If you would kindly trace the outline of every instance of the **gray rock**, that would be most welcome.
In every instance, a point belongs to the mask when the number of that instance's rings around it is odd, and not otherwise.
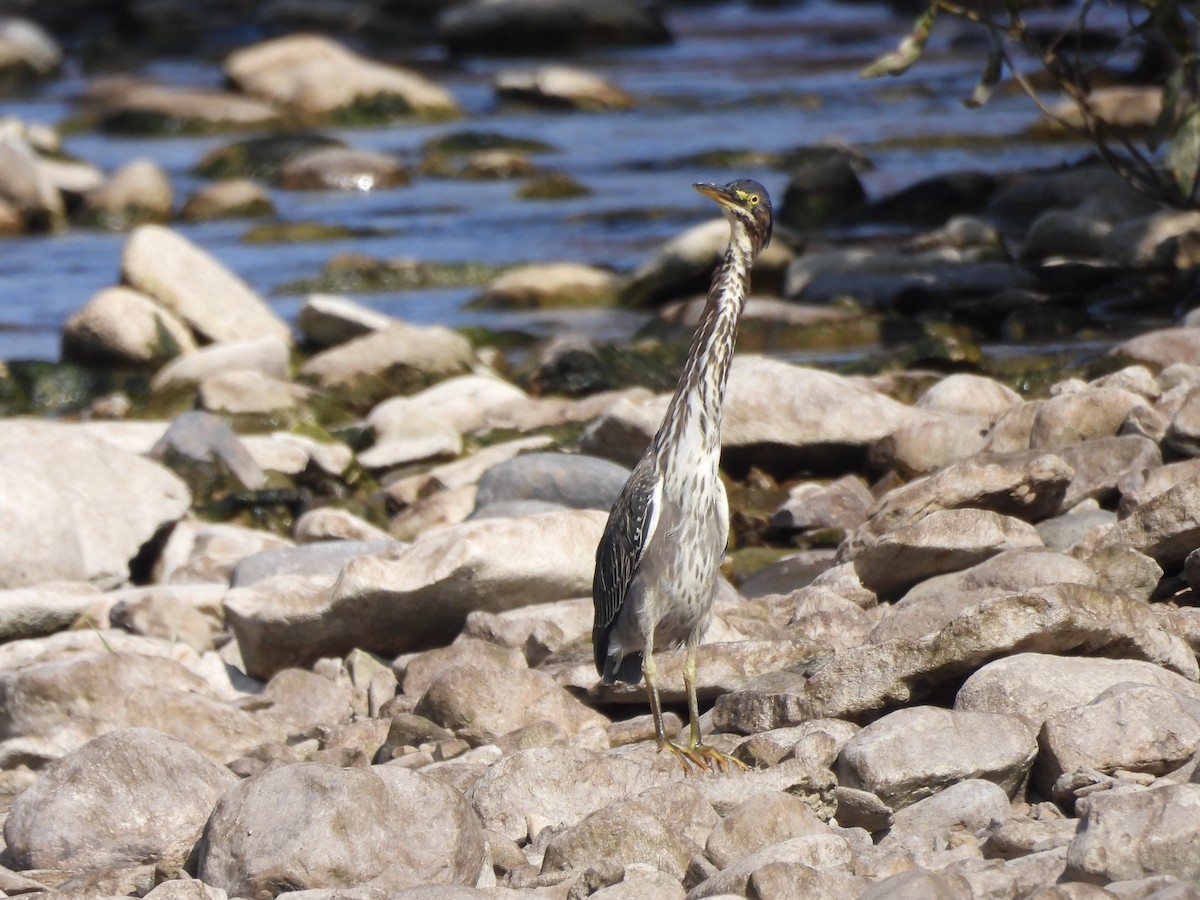
[[[471,666],[488,668],[503,667],[511,669],[524,669],[528,667],[524,656],[519,649],[494,643],[469,635],[464,634],[447,646],[417,653],[408,657],[398,657],[392,664],[393,670],[402,673],[404,693],[419,699],[442,674],[455,667]]]
[[[861,549],[853,560],[856,573],[866,587],[881,596],[898,596],[923,579],[968,568],[1004,551],[1043,546],[1032,525],[1013,517],[990,511],[975,509],[940,509],[931,512],[913,523],[888,532]],[[872,528],[870,520],[865,527]]]
[[[1191,679],[1145,660],[1067,657],[1025,652],[990,662],[971,675],[957,692],[955,709],[998,712],[1022,716],[1035,731],[1049,718],[1089,703],[1109,689],[1124,682],[1149,685],[1200,700],[1200,688]]]
[[[953,900],[970,895],[970,886],[962,876],[952,873],[942,873],[921,868],[913,868],[889,876],[873,884],[859,896],[858,900]]]
[[[185,584],[228,583],[232,569],[243,559],[263,551],[290,546],[288,541],[269,532],[232,524],[210,524],[189,518],[176,525],[165,545],[155,567],[154,574],[156,582],[176,585]]]
[[[454,666],[438,675],[423,693],[414,711],[445,727],[489,734],[497,737],[544,720],[555,722],[570,736],[589,728],[603,728],[609,723],[605,717],[587,707],[557,684],[550,675],[536,670],[484,664]]]
[[[207,378],[218,374],[244,370],[253,371],[274,379],[287,380],[290,374],[289,347],[278,335],[211,344],[173,360],[157,372],[151,384],[153,392],[163,393],[196,387]]]
[[[1039,522],[1034,526],[1049,550],[1064,552],[1073,546],[1096,536],[1114,525],[1117,520],[1117,515],[1109,510],[1099,509],[1082,509]]]
[[[630,473],[626,467],[601,459],[576,454],[535,452],[521,455],[500,463],[487,470],[480,479],[476,495],[476,510],[504,501],[531,500],[548,502],[569,508],[602,510],[606,512],[611,508]]]
[[[175,739],[147,728],[114,730],[91,741],[51,765],[31,787],[15,798],[4,828],[8,856],[21,868],[80,870],[141,863],[151,860],[168,874],[182,868],[219,796],[237,780],[228,770]]]
[[[968,778],[979,778],[996,784],[1011,797],[1022,782],[1037,752],[1036,738],[1020,718],[1002,714],[960,711],[928,706],[919,706],[898,710],[872,722],[849,739],[838,758],[837,770],[840,784],[870,791],[893,809],[903,808]]]
[[[1102,792],[1088,797],[1079,833],[1071,843],[1067,855],[1067,877],[1094,882],[1130,880],[1159,875],[1168,875],[1193,884],[1200,881],[1200,859],[1194,851],[1200,836],[1200,784],[1162,785],[1151,789]]]
[[[96,606],[101,597],[100,592],[92,585],[86,583],[64,582],[41,584],[35,587],[0,590],[0,641],[8,641],[50,634],[68,628],[90,609]]]
[[[219,488],[233,485],[256,490],[266,484],[266,476],[226,422],[211,413],[200,411],[188,411],[177,416],[149,454],[177,473],[198,493],[206,495]]]
[[[264,676],[288,666],[309,664],[321,656],[342,655],[355,647],[388,656],[444,644],[458,634],[469,612],[480,610],[494,612],[589,594],[596,548],[606,516],[598,511],[574,510],[508,519],[482,520],[430,531],[413,544],[381,556],[360,556],[346,564],[332,590],[328,582],[303,584],[281,577],[231,591],[225,602],[226,619],[238,639],[247,671]]]
[[[1021,396],[1010,388],[993,379],[968,373],[956,373],[945,377],[928,389],[916,402],[915,407],[950,415],[976,417],[994,421],[1007,410],[1023,402]]]
[[[196,343],[186,325],[174,315],[146,295],[127,287],[114,286],[101,289],[82,307],[71,315],[63,326],[62,353],[64,359],[83,362],[137,366],[155,366],[196,349]]]
[[[1177,462],[1169,463],[1144,471],[1129,471],[1120,481],[1118,487],[1121,495],[1118,511],[1119,516],[1124,517],[1140,505],[1183,483],[1200,477],[1200,457]]]
[[[100,735],[122,728],[151,728],[175,738],[215,761],[225,763],[271,738],[273,732],[255,716],[224,703],[204,680],[172,659],[112,652],[75,653],[64,659],[47,659],[0,671],[0,731],[6,738],[0,742],[0,760],[20,760],[31,768],[60,757]]]
[[[423,775],[395,767],[344,768],[308,762],[274,769],[239,783],[220,798],[205,828],[198,855],[198,875],[204,882],[238,896],[250,897],[277,890],[282,883],[298,890],[317,888],[376,887],[390,892],[420,885],[443,884],[473,885],[479,874],[485,851],[483,831],[475,815],[459,793]]]
[[[1099,259],[1103,257],[1104,240],[1111,230],[1110,224],[1072,210],[1050,209],[1043,213],[1031,224],[1022,247],[1020,257],[1021,261],[1038,261],[1053,257],[1066,257],[1076,259]]]
[[[682,882],[690,858],[694,850],[675,830],[672,822],[666,821],[649,808],[636,800],[619,800],[593,812],[576,824],[551,838],[546,848],[542,869],[543,874],[585,869],[588,864],[611,862],[624,866],[641,863],[650,865]]]
[[[109,621],[113,626],[136,634],[159,638],[168,642],[179,641],[201,653],[213,648],[214,623],[186,599],[168,590],[151,588],[117,601],[109,612]]]
[[[1177,409],[1171,419],[1164,437],[1165,445],[1180,455],[1190,457],[1200,455],[1200,390],[1192,389]]]
[[[1124,423],[1135,409],[1148,405],[1144,398],[1118,388],[1086,388],[1081,390],[1050,397],[1038,407],[1031,430],[1030,447],[1034,449],[1049,449],[1063,447],[1091,439],[1116,436]]]
[[[688,900],[729,895],[746,897],[749,881],[771,864],[786,863],[821,871],[847,872],[852,859],[852,851],[846,839],[839,835],[827,833],[791,838],[775,843],[740,859],[726,868],[706,879],[690,890],[687,895]]]
[[[1190,327],[1175,327],[1148,331],[1122,342],[1109,351],[1110,355],[1128,364],[1141,364],[1156,372],[1176,363],[1200,364],[1200,328]]]
[[[309,342],[323,347],[334,346],[355,338],[384,329],[395,322],[392,317],[344,297],[324,294],[311,294],[306,299],[297,316],[297,324],[300,331]]]
[[[962,416],[946,417],[902,427],[884,437],[873,445],[868,455],[868,462],[874,470],[885,471],[892,470],[902,477],[911,478],[932,474],[943,467],[970,457],[982,449],[986,440],[986,420]]]
[[[577,598],[495,613],[476,611],[468,614],[462,633],[463,637],[481,639],[492,644],[519,650],[531,666],[536,666],[552,653],[590,633],[593,622],[593,607],[591,598]]]
[[[1065,849],[1076,833],[1078,819],[1064,817],[1056,811],[1056,816],[1042,816],[1036,817],[1014,814],[988,834],[984,851],[991,858],[1009,859],[1060,848]]]
[[[1036,770],[1039,786],[1047,797],[1060,776],[1084,770],[1113,774],[1117,769],[1161,775],[1182,766],[1200,747],[1200,699],[1151,684],[1120,683],[1105,690],[1088,703],[1056,713],[1044,722],[1038,740],[1041,749]]]
[[[801,531],[825,528],[848,529],[856,527],[864,522],[874,499],[864,483],[856,476],[848,475],[830,483],[803,482],[789,489],[788,498],[772,515],[770,523],[773,528],[791,531]]]
[[[1097,549],[1118,546],[1128,546],[1152,558],[1167,571],[1178,569],[1186,557],[1200,542],[1200,479],[1193,479],[1176,485],[1136,506],[1096,543]]]
[[[274,577],[290,575],[312,576],[317,575],[337,575],[348,562],[360,557],[381,555],[401,549],[404,545],[389,538],[370,540],[335,540],[264,550],[241,558],[231,570],[230,587],[247,587]]]
[[[0,431],[0,470],[5,473],[5,486],[0,497],[0,588],[14,588],[56,580],[86,581],[103,588],[116,587],[149,569],[155,540],[186,512],[192,498],[183,482],[164,467],[89,436],[78,427],[45,422],[9,420]]]
[[[968,777],[918,801],[895,813],[892,826],[884,838],[884,844],[897,845],[915,836],[927,841],[934,836],[966,832],[980,838],[1008,819],[1011,814],[1009,794],[992,780]]]
[[[228,900],[228,894],[223,890],[212,887],[181,873],[181,877],[164,881],[144,896],[153,900]]]
[[[631,798],[667,779],[663,773],[672,771],[613,755],[605,755],[578,748],[532,748],[504,757],[489,768],[467,793],[485,828],[519,842],[535,837],[546,826],[573,826],[590,814],[616,801]]]
[[[143,225],[133,231],[122,253],[121,272],[124,283],[152,297],[183,320],[202,338],[214,342],[245,340],[272,335],[290,346],[291,338],[290,329],[245,283],[205,251],[169,229],[156,225]]]
[[[709,834],[705,848],[706,855],[720,869],[725,869],[742,859],[781,841],[796,837],[827,835],[831,832],[826,825],[803,800],[786,793],[755,795],[726,813]]]

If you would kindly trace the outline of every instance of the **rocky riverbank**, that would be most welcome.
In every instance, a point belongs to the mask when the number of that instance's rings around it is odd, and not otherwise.
[[[541,164],[552,147],[452,125],[409,155],[365,149],[312,130],[388,120],[445,122],[469,113],[436,80],[306,35],[251,44],[225,56],[222,88],[97,79],[79,100],[77,128],[127,132],[295,128],[222,142],[196,166],[188,199],[153,160],[127,160],[113,172],[62,155],[56,131],[10,119],[0,132],[0,229],[23,237],[106,228],[121,232],[119,271],[61,326],[62,361],[0,361],[0,892],[33,897],[263,898],[287,893],[312,900],[578,898],[1181,898],[1200,891],[1200,330],[1194,321],[1200,214],[1162,210],[1092,163],[1041,172],[937,174],[900,193],[869,197],[862,154],[843,146],[714,154],[685,163],[786,170],[775,243],[761,260],[728,390],[723,459],[734,525],[724,586],[697,673],[708,742],[744,761],[749,771],[688,776],[656,750],[641,688],[597,685],[590,648],[593,555],[610,505],[660,420],[726,228],[720,220],[681,230],[629,272],[572,260],[442,261],[342,253],[306,284],[293,322],[186,230],[193,222],[267,215],[296,193],[515,179],[528,197],[577,195],[588,188]],[[467,286],[486,310],[630,308],[652,320],[635,341],[590,341],[411,323],[343,295],[435,285]],[[459,53],[479,52],[481,33],[531,52],[572,35],[631,45],[667,39],[663,24],[634,3],[599,32],[579,24],[596,3],[561,3],[560,31],[523,29],[516,0],[442,12],[436,38]],[[495,78],[496,100],[605,116],[643,101],[585,71],[539,65]],[[0,37],[25,48],[20,78],[49,78],[62,56],[48,36],[9,27]],[[681,654],[665,651],[658,665],[671,727],[682,728]],[[324,222],[269,221],[258,238],[362,235]],[[995,343],[1059,338],[1069,351],[1008,358]],[[838,371],[795,362],[828,350],[853,359]],[[436,4],[409,4],[427,26]]]

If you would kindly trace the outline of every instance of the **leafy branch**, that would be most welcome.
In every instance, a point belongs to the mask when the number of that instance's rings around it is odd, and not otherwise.
[[[860,73],[867,78],[903,74],[921,58],[940,15],[975,23],[989,32],[990,43],[982,74],[971,96],[962,102],[970,109],[986,104],[1007,71],[1014,83],[1044,115],[1063,129],[1088,139],[1104,162],[1142,193],[1179,208],[1200,206],[1200,56],[1195,5],[1187,0],[1141,0],[1141,5],[1131,7],[1125,31],[1117,45],[1105,53],[1087,52],[1082,40],[1097,0],[1084,0],[1072,20],[1050,38],[1039,36],[1023,17],[1030,0],[1007,0],[1001,13],[995,15],[947,0],[933,0],[895,50],[876,59]],[[1149,132],[1141,136],[1106,120],[1094,101],[1092,82],[1114,56],[1132,50],[1171,60],[1171,69],[1161,88],[1161,112]],[[1021,63],[1028,59],[1035,60],[1049,80],[1070,102],[1076,115],[1068,116],[1046,103]]]

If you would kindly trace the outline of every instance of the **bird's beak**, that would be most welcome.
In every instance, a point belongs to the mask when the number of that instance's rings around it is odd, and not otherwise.
[[[739,204],[735,195],[724,187],[709,183],[695,183],[693,186],[695,190],[723,205],[728,206],[734,206]]]

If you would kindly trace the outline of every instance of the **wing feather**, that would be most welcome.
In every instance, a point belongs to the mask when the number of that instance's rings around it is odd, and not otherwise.
[[[650,459],[646,457],[634,470],[614,504],[597,550],[593,587],[594,614],[593,643],[597,671],[602,674],[609,649],[609,635],[623,604],[639,564],[657,526],[661,489]]]

